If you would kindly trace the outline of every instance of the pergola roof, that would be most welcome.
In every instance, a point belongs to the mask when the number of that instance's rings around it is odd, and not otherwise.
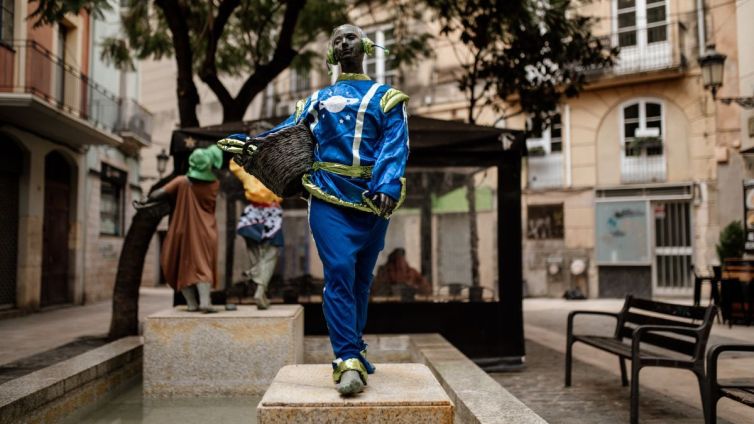
[[[414,115],[409,117],[409,133],[411,153],[409,159],[409,166],[493,166],[499,164],[503,149],[503,144],[506,137],[512,139],[520,135],[520,131],[468,124],[456,121],[449,121]],[[170,151],[172,155],[186,153],[194,148],[207,146],[232,133],[243,133],[254,134],[272,127],[273,123],[281,122],[285,117],[275,118],[175,130],[172,137]]]

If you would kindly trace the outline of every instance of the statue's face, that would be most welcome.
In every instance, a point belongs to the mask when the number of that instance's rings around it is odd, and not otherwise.
[[[343,25],[335,30],[332,40],[332,45],[335,57],[340,62],[360,63],[362,61],[364,53],[361,41],[360,31],[355,27],[351,25]]]

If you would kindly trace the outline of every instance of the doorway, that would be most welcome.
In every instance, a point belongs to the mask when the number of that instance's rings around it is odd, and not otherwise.
[[[693,255],[690,205],[689,201],[653,201],[651,205],[654,217],[654,263],[653,294],[658,295],[691,294],[693,283],[691,268]]]
[[[51,152],[45,159],[45,189],[43,235],[42,283],[41,292],[41,306],[47,306],[69,302],[68,284],[69,280],[69,262],[70,254],[68,246],[70,228],[71,208],[71,192],[72,170],[65,158],[59,152]]]
[[[16,303],[17,268],[18,248],[19,194],[19,186],[23,160],[23,152],[15,143],[9,140],[2,140],[5,152],[0,157],[0,276],[0,309],[13,308]]]

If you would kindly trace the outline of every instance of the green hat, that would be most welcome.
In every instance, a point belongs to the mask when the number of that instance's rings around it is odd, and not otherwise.
[[[200,148],[194,150],[189,157],[189,169],[187,176],[198,180],[211,182],[216,180],[216,177],[212,171],[213,166],[219,168],[222,162],[222,156],[219,154],[219,161],[216,154],[212,153],[209,149]]]

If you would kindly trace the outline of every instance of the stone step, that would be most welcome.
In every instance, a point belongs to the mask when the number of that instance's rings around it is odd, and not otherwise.
[[[439,424],[449,424],[453,422],[453,404],[429,368],[421,364],[405,363],[401,364],[376,364],[377,372],[369,377],[368,385],[362,393],[352,397],[342,397],[334,388],[332,377],[332,367],[328,365],[292,365],[283,367],[278,373],[257,407],[257,416],[259,424],[334,423]]]
[[[269,310],[259,310],[254,306],[241,306],[235,311],[223,311],[213,314],[187,312],[184,307],[173,308],[147,317],[144,333],[144,395],[148,397],[239,396],[248,395],[261,395],[269,386],[278,370],[283,366],[303,362],[303,308],[299,305],[273,305]]]

